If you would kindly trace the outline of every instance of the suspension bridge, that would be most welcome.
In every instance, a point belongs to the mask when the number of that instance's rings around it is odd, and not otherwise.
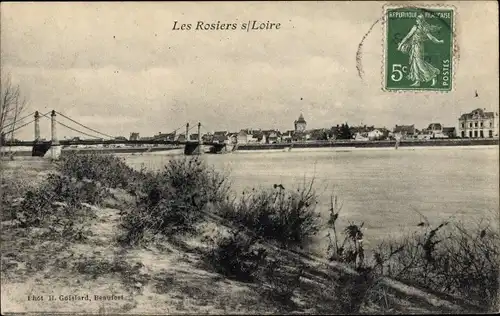
[[[202,136],[202,127],[204,127],[201,123],[194,124],[190,127],[189,123],[171,131],[170,133],[156,135],[145,139],[128,139],[103,133],[79,122],[57,111],[53,110],[46,113],[42,113],[36,111],[27,115],[4,127],[4,132],[2,132],[2,146],[9,147],[19,146],[32,147],[32,156],[46,156],[47,152],[52,159],[58,159],[64,146],[83,145],[89,146],[98,145],[168,145],[184,146],[184,154],[189,155],[198,155],[205,152],[204,147],[208,147],[209,151],[214,153],[221,152],[226,146],[226,144],[212,141],[203,141]],[[32,141],[23,141],[11,139],[6,139],[7,134],[14,135],[15,132],[32,124],[34,125],[34,137]],[[51,124],[51,137],[49,141],[41,139],[40,130],[40,118],[46,118],[50,120]],[[83,136],[87,138],[76,137],[60,140],[57,135],[58,125],[77,133],[79,136]],[[190,135],[190,132],[197,126],[197,134]],[[185,134],[176,133],[185,126]],[[61,117],[69,122],[64,123],[57,117]],[[22,122],[33,116],[32,120],[25,123]],[[73,127],[69,125],[77,125],[78,128]],[[205,127],[203,131],[208,133]]]

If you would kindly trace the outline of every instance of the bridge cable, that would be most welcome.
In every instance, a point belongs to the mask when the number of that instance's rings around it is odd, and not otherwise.
[[[19,129],[25,127],[25,126],[34,122],[35,122],[35,119],[33,119],[33,120],[29,122],[14,128],[5,134],[6,135],[10,134]],[[42,114],[40,115],[44,116],[51,112],[50,111],[44,114]],[[27,116],[22,119],[24,119],[29,116]]]
[[[193,125],[188,131],[189,132],[196,127],[197,127],[197,125]]]
[[[84,125],[68,117],[61,113],[56,111],[56,113],[69,120],[76,124],[77,124],[89,130],[101,135],[105,136],[109,138],[114,139],[114,137],[104,133],[98,131]]]
[[[77,132],[86,136],[88,136],[94,138],[95,140],[99,140],[101,138],[94,135],[88,134],[79,130],[75,129],[60,122],[56,122],[59,124],[73,131]]]
[[[30,113],[30,114],[23,117],[19,119],[20,118],[16,118],[16,120],[15,121],[4,126],[2,127],[5,128],[6,128],[19,122],[35,114],[35,112],[34,112]]]
[[[91,135],[81,131],[73,128],[69,126],[65,125],[65,124],[58,121],[55,122],[73,131],[77,132],[86,136],[87,136],[91,137],[95,139],[99,139],[101,138],[94,136],[96,135]],[[48,116],[44,115],[42,116],[44,116],[48,118]]]
[[[34,122],[35,122],[34,118],[33,120],[29,122],[22,125],[16,127],[5,133],[5,135],[11,134],[12,133]]]
[[[34,118],[32,121],[26,123],[15,128],[14,128],[6,133],[4,134],[7,135],[12,134],[19,129],[20,129],[36,121],[35,120]],[[28,117],[29,117],[29,115],[22,118],[24,119]],[[50,111],[46,113],[46,114],[50,113]],[[34,113],[33,111],[32,115]],[[10,153],[10,148],[9,151]],[[11,123],[10,125],[12,125]]]
[[[180,127],[176,129],[175,129],[169,133],[165,135],[176,135],[176,132],[184,126],[182,126]]]

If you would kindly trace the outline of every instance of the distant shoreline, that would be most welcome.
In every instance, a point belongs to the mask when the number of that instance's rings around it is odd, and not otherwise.
[[[237,145],[236,151],[264,150],[269,149],[282,149],[282,150],[300,148],[326,148],[330,147],[351,148],[396,148],[396,141],[323,141],[321,142],[282,143],[272,144],[245,144]],[[406,140],[399,143],[398,147],[425,147],[448,146],[486,146],[499,145],[499,138],[494,138],[492,139],[476,139],[472,140],[466,139],[449,139],[427,140]]]
[[[342,141],[326,141],[285,143],[265,144],[246,144],[234,145],[233,152],[257,151],[274,151],[278,150],[289,151],[294,151],[294,149],[335,148],[356,149],[383,148],[396,148],[396,141]],[[499,146],[499,138],[491,139],[448,139],[426,140],[406,140],[399,143],[399,148],[404,147],[408,148],[415,147],[451,147],[474,146]],[[69,151],[76,152],[119,153],[142,153],[179,150],[183,148],[167,147],[122,147],[118,148],[64,148],[63,152]],[[31,156],[31,151],[24,150],[12,151],[15,156]],[[8,147],[3,147],[2,152],[8,153]]]

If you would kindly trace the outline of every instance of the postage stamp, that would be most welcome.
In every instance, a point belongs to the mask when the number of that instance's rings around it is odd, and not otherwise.
[[[453,7],[427,7],[408,6],[404,7],[384,7],[385,22],[384,69],[384,90],[389,91],[419,90],[424,91],[451,91],[453,86],[453,67],[454,27],[455,11]]]

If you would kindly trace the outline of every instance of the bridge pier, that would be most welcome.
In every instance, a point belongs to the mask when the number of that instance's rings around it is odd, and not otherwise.
[[[200,155],[204,153],[204,151],[201,134],[201,123],[198,123],[198,140],[193,142],[189,142],[189,140],[187,137],[184,150],[184,154],[187,155]],[[188,128],[189,124],[188,122],[186,129],[186,131],[189,129]],[[186,132],[186,133],[186,136],[188,133]]]
[[[34,143],[32,149],[32,156],[35,157],[44,157],[49,150],[50,146],[50,144],[48,144],[41,142],[40,133],[40,127],[39,122],[40,116],[38,111],[36,111],[34,116],[35,120],[34,125],[35,123],[34,132]]]
[[[56,123],[56,115],[55,110],[52,110],[51,117],[51,138],[50,157],[48,157],[52,160],[57,160],[60,158],[62,149],[58,139],[57,136]]]

